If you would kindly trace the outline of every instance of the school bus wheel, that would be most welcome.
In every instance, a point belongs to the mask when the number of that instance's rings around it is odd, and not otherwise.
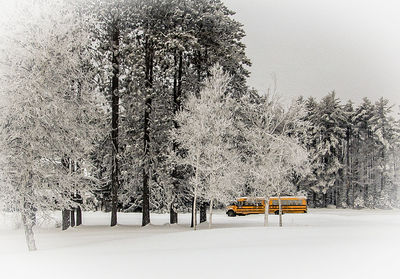
[[[279,215],[279,210],[277,210],[273,213],[275,213],[275,215]],[[282,213],[283,215],[283,212]]]
[[[231,217],[235,217],[236,215],[234,211],[233,210],[229,210],[227,213],[228,216]]]

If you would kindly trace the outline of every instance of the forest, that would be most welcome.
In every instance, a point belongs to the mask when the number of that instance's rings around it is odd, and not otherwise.
[[[234,13],[219,0],[42,0],[25,2],[18,10],[18,15],[6,20],[1,41],[1,64],[0,165],[0,210],[21,213],[29,250],[36,250],[33,232],[37,212],[63,210],[63,229],[81,224],[81,210],[99,210],[111,212],[110,226],[118,224],[118,212],[142,212],[142,227],[151,223],[150,212],[169,212],[171,225],[179,222],[178,213],[192,212],[192,227],[197,228],[196,211],[200,211],[200,222],[207,219],[206,213],[209,208],[211,222],[213,208],[220,208],[240,196],[305,195],[310,207],[365,208],[391,209],[399,207],[400,121],[392,111],[393,105],[383,97],[373,100],[365,98],[359,103],[339,99],[333,90],[320,99],[299,96],[288,104],[282,101],[277,91],[258,92],[246,84],[252,65],[246,54],[243,25],[233,18]]]

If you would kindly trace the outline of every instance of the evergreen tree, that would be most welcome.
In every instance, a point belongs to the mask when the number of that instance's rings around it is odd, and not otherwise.
[[[389,105],[389,101],[381,97],[375,104],[374,109],[375,107],[374,115],[371,120],[373,124],[372,129],[374,136],[375,151],[374,164],[374,182],[373,205],[382,208],[389,208],[393,206],[396,195],[393,182],[394,178],[390,169],[389,160],[390,156],[393,151],[392,147],[395,143],[395,126],[394,119],[390,116],[391,108]]]
[[[315,173],[318,181],[314,188],[316,192],[322,195],[322,206],[326,206],[327,204],[331,203],[336,205],[337,186],[341,183],[340,179],[342,170],[342,140],[345,135],[345,129],[343,128],[345,121],[345,115],[334,91],[323,98],[318,106],[318,110],[316,115],[318,120],[319,134],[319,138],[316,144],[316,148],[319,166]]]
[[[356,149],[354,173],[355,192],[354,197],[354,208],[370,207],[372,204],[370,197],[371,197],[371,190],[373,186],[372,175],[372,170],[374,154],[374,147],[371,118],[373,118],[374,106],[368,98],[364,98],[362,103],[356,110],[353,118],[355,133],[355,141]]]

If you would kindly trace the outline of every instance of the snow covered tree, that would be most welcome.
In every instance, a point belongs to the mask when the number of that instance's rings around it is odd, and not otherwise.
[[[318,103],[314,97],[310,97],[305,100],[301,97],[297,99],[298,104],[305,108],[305,115],[301,118],[304,122],[308,123],[307,127],[302,135],[299,135],[300,142],[304,145],[308,152],[309,156],[309,162],[311,171],[304,177],[298,181],[297,186],[298,190],[306,193],[308,197],[308,202],[309,206],[315,206],[317,199],[315,188],[318,182],[317,176],[316,175],[317,171],[321,166],[317,150],[317,144],[320,138],[320,133],[319,120],[317,116],[318,108]]]
[[[105,106],[109,114],[108,120],[110,124],[109,132],[103,136],[103,141],[99,143],[99,147],[93,155],[99,169],[98,174],[102,181],[103,186],[99,188],[98,194],[107,204],[112,203],[106,209],[111,209],[111,226],[117,225],[117,212],[120,208],[120,204],[125,204],[124,196],[130,186],[131,179],[126,175],[127,167],[133,161],[125,162],[128,156],[127,131],[126,122],[122,123],[126,118],[126,104],[130,98],[129,95],[131,87],[133,73],[131,60],[135,59],[134,39],[131,35],[137,24],[137,2],[121,0],[116,1],[106,0],[98,0],[93,2],[83,1],[86,16],[94,18],[91,30],[92,44],[92,64],[97,68],[96,83],[101,92],[106,96],[108,102]]]
[[[193,174],[189,181],[192,195],[194,199],[194,211],[196,211],[196,204],[199,197],[202,197],[210,201],[210,227],[212,222],[212,213],[213,203],[217,201],[224,202],[232,198],[235,194],[235,189],[240,183],[240,174],[239,170],[240,158],[231,140],[232,136],[233,118],[232,106],[230,103],[235,101],[231,98],[231,93],[227,91],[227,87],[229,78],[218,65],[211,69],[211,76],[205,83],[204,87],[199,94],[191,94],[184,103],[183,108],[175,117],[180,129],[175,129],[172,136],[173,140],[184,150],[183,154],[178,154],[175,156],[176,164],[184,166],[192,170]],[[196,223],[194,220],[194,229],[196,229]]]
[[[172,195],[170,204],[171,223],[177,222],[177,208],[184,203],[188,175],[185,169],[177,168],[171,169],[166,165],[167,150],[171,148],[177,150],[181,148],[175,143],[169,142],[171,146],[165,146],[165,138],[169,138],[169,130],[178,125],[173,120],[173,116],[181,107],[182,103],[191,92],[199,93],[202,83],[210,74],[210,67],[218,61],[232,77],[229,82],[229,88],[240,88],[242,95],[246,90],[245,79],[248,73],[244,68],[250,64],[244,54],[244,46],[241,40],[244,35],[241,25],[232,19],[232,13],[219,1],[144,0],[136,2],[136,19],[130,20],[133,30],[125,37],[126,44],[130,46],[130,51],[124,59],[131,70],[127,75],[131,80],[127,96],[121,101],[126,117],[122,129],[128,131],[127,144],[130,149],[131,157],[140,158],[140,167],[135,167],[132,171],[141,171],[141,177],[136,183],[142,184],[131,192],[143,201],[143,226],[150,221],[149,209],[164,209],[165,202],[160,201],[159,197],[164,197],[163,188]],[[171,179],[166,179],[175,186],[171,188],[158,178],[165,177],[165,172],[169,172]]]
[[[392,116],[390,116],[391,112],[391,107],[388,100],[381,97],[375,103],[374,109],[375,107],[374,115],[371,120],[372,124],[372,130],[374,137],[374,160],[373,176],[374,180],[373,203],[372,207],[387,208],[392,208],[395,203],[396,195],[395,178],[390,165],[390,158],[395,154],[392,154],[397,143],[396,132],[396,123]]]
[[[345,116],[339,101],[336,97],[335,91],[324,97],[318,106],[317,117],[319,121],[318,125],[320,129],[319,137],[320,137],[316,147],[320,167],[316,173],[318,184],[314,187],[317,193],[322,194],[323,198],[322,199],[323,203],[322,206],[326,206],[328,204],[336,204],[336,186],[340,184],[339,180],[342,167],[342,159],[341,155],[342,145],[342,140],[345,134],[345,129],[343,128],[345,120]]]
[[[357,147],[355,151],[356,152],[355,157],[354,178],[357,186],[355,191],[354,200],[354,207],[357,208],[369,207],[371,204],[369,198],[373,183],[372,180],[372,172],[371,172],[373,161],[373,150],[374,146],[372,130],[372,124],[371,119],[373,118],[374,106],[368,98],[364,98],[362,103],[357,108],[354,114],[353,119],[355,131],[355,143]]]
[[[295,172],[303,177],[309,173],[308,162],[308,154],[305,148],[300,144],[293,131],[300,131],[306,129],[306,123],[301,119],[303,110],[299,103],[293,103],[290,107],[285,109],[279,102],[276,96],[267,95],[260,98],[258,103],[248,104],[247,114],[248,120],[247,130],[245,134],[246,140],[250,154],[247,164],[248,182],[252,190],[254,196],[264,196],[268,205],[269,196],[293,193],[295,189],[293,182]],[[268,221],[268,210],[266,210],[264,224],[267,225]]]
[[[338,195],[336,206],[343,208],[349,207],[353,204],[354,200],[354,194],[353,171],[352,165],[355,145],[354,147],[354,123],[353,125],[354,106],[352,102],[348,101],[343,107],[345,118],[344,124],[343,128],[345,129],[345,136],[343,140],[342,149],[342,157],[343,171],[342,175],[341,184],[338,188]]]
[[[2,185],[3,205],[15,205],[15,210],[21,213],[29,250],[36,250],[33,232],[36,212],[57,209],[68,209],[78,206],[71,196],[86,193],[91,184],[85,170],[90,169],[90,161],[86,158],[99,131],[95,125],[102,114],[97,105],[98,96],[93,85],[93,73],[89,61],[88,48],[90,44],[87,23],[77,12],[76,8],[68,2],[60,0],[52,1],[42,1],[27,1],[23,3],[9,21],[11,33],[7,33],[2,39],[3,54],[2,61],[6,68],[6,73],[2,78],[2,95],[5,101],[5,106],[2,110],[1,126],[2,177],[5,181]],[[75,167],[79,161],[80,168]]]
[[[91,36],[95,47],[92,52],[93,60],[93,64],[98,68],[97,83],[100,89],[105,95],[109,103],[111,120],[110,135],[105,137],[109,147],[105,149],[110,153],[109,160],[109,165],[105,168],[110,170],[110,189],[109,193],[111,201],[111,226],[115,226],[117,222],[119,178],[119,126],[120,90],[119,82],[120,68],[120,49],[121,9],[121,1],[114,2],[104,0],[102,1],[96,1],[91,4],[86,11],[87,15],[92,16],[96,19],[93,23]]]
[[[342,106],[333,94],[329,94],[319,104],[312,99],[306,101],[299,99],[300,103],[304,103],[308,112],[304,119],[310,122],[310,128],[305,135],[301,137],[301,141],[306,144],[310,154],[312,174],[301,181],[302,188],[309,189],[308,193],[313,195],[309,201],[311,206],[325,206],[329,203],[335,204],[336,207],[371,208],[379,207],[384,208],[391,208],[395,202],[397,182],[396,178],[395,165],[397,137],[397,122],[391,115],[391,107],[388,101],[381,98],[374,104],[365,97],[359,106],[355,107],[351,101]]]

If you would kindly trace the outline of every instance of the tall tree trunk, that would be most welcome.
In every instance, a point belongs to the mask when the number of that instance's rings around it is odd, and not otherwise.
[[[193,196],[192,201],[191,216],[191,227],[194,227],[195,221],[196,221],[197,224],[197,218],[195,210],[195,203],[194,205],[195,201]]]
[[[119,30],[118,23],[116,23],[113,29],[112,38],[112,45],[113,49],[112,62],[113,67],[112,76],[112,80],[111,91],[112,97],[111,101],[112,105],[112,129],[111,133],[112,145],[112,161],[111,184],[111,201],[112,205],[111,214],[111,226],[115,226],[117,223],[118,197],[119,181],[118,175],[119,175],[118,153],[119,127],[119,77],[120,69],[119,65],[120,61],[119,54],[119,37],[120,33]]]
[[[205,201],[204,201],[200,203],[200,223],[202,223],[207,221],[207,210],[206,212],[207,206]]]
[[[66,209],[63,209],[62,212],[62,230],[65,230],[69,228],[71,224],[70,223],[70,217],[71,215],[70,210]]]
[[[195,231],[197,228],[197,214],[196,210],[197,210],[196,206],[197,200],[197,196],[196,191],[193,198],[192,218],[192,226],[194,229]]]
[[[183,61],[182,55],[183,57],[181,50],[179,53],[175,53],[174,60],[174,66],[175,70],[174,77],[173,95],[174,103],[174,115],[181,109],[182,83]],[[173,194],[174,198],[172,203],[170,207],[170,224],[174,224],[178,222],[178,215],[175,209],[175,204],[178,199],[177,193],[179,190],[179,183],[178,181],[180,174],[176,165],[173,170],[172,175],[174,180],[173,185]],[[173,142],[173,149],[176,153],[179,147],[176,142]],[[178,124],[174,119],[174,125],[175,129],[179,129]]]
[[[351,172],[350,149],[350,140],[351,130],[348,126],[346,136],[346,150],[345,157],[346,155],[345,164],[346,162],[345,171],[345,180],[344,178],[345,184],[345,193],[346,195],[343,200],[346,202],[346,206],[349,207],[350,205],[349,194],[351,182]]]
[[[77,214],[76,221],[76,226],[80,226],[82,223],[82,213],[81,208],[79,205],[76,209],[76,216]]]
[[[200,96],[201,86],[202,76],[201,78],[202,68],[202,59],[201,52],[199,49],[197,52],[196,50],[197,59],[197,63],[196,67],[197,73],[197,85],[196,92],[198,97]]]
[[[313,207],[316,208],[317,206],[317,193],[314,191],[312,191],[312,199]]]
[[[70,220],[71,227],[74,227],[76,223],[75,222],[75,210],[73,207],[70,211],[71,215],[70,213],[70,219],[71,221]]]
[[[211,229],[212,225],[213,209],[213,199],[210,200],[209,215],[209,229]]]
[[[175,202],[171,203],[170,208],[170,224],[174,224],[178,223],[178,215],[176,209],[174,207],[174,203]]]
[[[150,223],[150,192],[149,188],[150,180],[150,171],[151,167],[150,148],[151,141],[150,132],[150,119],[152,107],[152,99],[153,77],[153,69],[154,51],[152,43],[150,39],[146,37],[145,54],[145,82],[146,92],[144,112],[144,123],[143,127],[144,135],[144,155],[143,174],[142,215],[142,227]]]

